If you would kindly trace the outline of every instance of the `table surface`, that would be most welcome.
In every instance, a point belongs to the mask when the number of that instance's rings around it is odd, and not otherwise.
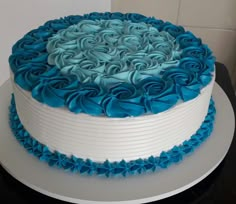
[[[228,203],[226,204],[236,203],[236,177],[234,173],[236,170],[236,138],[234,134],[234,138],[231,145],[230,149],[222,163],[206,178],[202,181],[196,185],[185,191],[181,193],[165,199],[154,203],[165,204],[173,203],[194,204],[215,204]],[[15,179],[10,175],[0,166],[0,203],[8,200],[8,202],[16,202],[27,204],[32,203],[36,201],[40,203],[44,202],[52,204],[62,204],[67,202],[61,201],[48,197],[33,190],[22,184]],[[216,81],[223,89],[229,98],[233,107],[235,114],[236,108],[236,99],[235,95],[230,79],[227,69],[224,65],[220,63],[216,63]]]

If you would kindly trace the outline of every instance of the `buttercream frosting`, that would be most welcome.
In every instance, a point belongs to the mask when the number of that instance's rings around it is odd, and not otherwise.
[[[214,63],[215,59],[210,49],[196,36],[182,27],[150,17],[139,14],[130,13],[124,14],[118,12],[112,13],[107,12],[101,13],[94,12],[83,16],[75,15],[49,21],[24,35],[12,48],[12,54],[9,58],[14,95],[10,110],[10,125],[15,136],[27,151],[50,165],[81,174],[93,174],[109,176],[140,174],[147,171],[155,171],[180,161],[186,155],[194,150],[206,138],[210,135],[213,128],[215,109],[211,95],[215,76]]]
[[[71,16],[49,21],[40,27],[29,32],[13,46],[12,53],[9,59],[10,66],[17,84],[22,88],[31,92],[34,99],[53,107],[66,106],[69,110],[78,113],[82,112],[93,115],[105,115],[111,117],[139,116],[143,114],[158,113],[174,106],[177,102],[190,100],[198,96],[201,89],[211,82],[214,66],[214,58],[209,48],[190,32],[186,32],[183,27],[174,25],[169,22],[165,22],[138,14],[100,13],[95,12],[81,16]],[[165,104],[160,108],[150,108],[161,104],[151,98],[140,85],[152,80],[160,81],[163,77],[173,89],[165,97],[172,98]],[[119,89],[124,90],[123,86],[137,93],[142,97],[139,101],[134,95],[125,99],[125,107],[122,101],[114,100],[114,92]],[[81,95],[89,101],[96,107],[92,111],[85,107]],[[97,83],[101,88],[99,98],[92,97]],[[127,104],[138,108],[124,110]],[[51,76],[58,82],[52,83],[47,82]],[[163,94],[158,91],[154,98],[161,98]],[[172,73],[178,70],[178,77],[173,77]],[[114,111],[108,111],[110,107],[118,108]],[[193,81],[182,83],[186,79]],[[74,83],[76,75],[78,83]],[[60,94],[60,87],[64,87]],[[121,115],[118,110],[124,111]],[[184,78],[179,79],[180,75]]]
[[[69,156],[69,157],[64,154],[57,151],[50,151],[48,147],[35,139],[25,130],[17,114],[14,98],[13,96],[12,98],[9,115],[11,128],[14,135],[21,145],[31,154],[32,154],[40,160],[46,162],[51,166],[57,167],[66,171],[70,171],[74,173],[103,176],[108,177],[118,177],[122,176],[125,177],[131,175],[140,174],[150,172],[154,172],[164,168],[166,168],[173,164],[180,162],[184,157],[188,155],[192,152],[208,137],[209,137],[213,129],[213,125],[215,117],[215,109],[213,100],[211,100],[209,105],[208,112],[203,122],[198,130],[190,138],[186,140],[181,144],[173,147],[166,151],[162,151],[159,156],[150,156],[146,158],[142,159],[140,158],[135,160],[129,161],[122,160],[113,162],[107,160],[103,162],[97,162],[90,159],[89,158],[85,159],[77,157],[73,155]]]

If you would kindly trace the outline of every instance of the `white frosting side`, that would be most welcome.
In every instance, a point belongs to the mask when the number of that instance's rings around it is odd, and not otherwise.
[[[119,161],[123,159],[127,161],[142,158],[146,158],[152,155],[157,156],[163,151],[168,150],[174,146],[178,145],[195,133],[200,126],[206,116],[214,82],[214,77],[210,84],[206,86],[196,98],[188,102],[180,103],[169,110],[155,115],[146,115],[138,117],[120,118],[96,117],[84,114],[75,114],[64,108],[53,108],[40,103],[31,97],[30,92],[25,91],[13,82],[13,86],[17,110],[20,119],[26,130],[38,141],[48,146],[50,150],[56,150],[69,156],[74,155],[84,159],[89,158],[95,161],[104,161],[107,159],[110,161]]]

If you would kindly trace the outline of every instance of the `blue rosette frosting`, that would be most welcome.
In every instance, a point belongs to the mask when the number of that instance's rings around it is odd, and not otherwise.
[[[52,68],[48,65],[44,63],[27,63],[29,64],[24,64],[19,67],[15,73],[14,78],[15,82],[21,86],[21,88],[25,89],[26,90],[31,91],[33,87],[37,84],[40,79],[40,76],[47,73],[49,69],[51,69]]]
[[[137,116],[143,114],[145,111],[144,106],[141,105],[142,96],[138,93],[137,89],[133,85],[126,83],[122,83],[110,89],[110,93],[104,98],[102,105],[107,116],[112,117],[118,117]]]
[[[171,81],[166,80],[166,81],[161,79],[161,78],[150,77],[141,81],[139,85],[143,90],[144,92],[144,101],[145,109],[155,114],[166,110],[173,106],[177,101],[178,100],[178,96],[175,91],[173,83],[171,83]]]
[[[105,94],[102,88],[97,85],[98,84],[92,83],[89,83],[85,84],[81,84],[79,88],[79,89],[73,91],[69,93],[66,99],[66,104],[70,110],[71,111],[75,113],[79,113],[81,112],[93,115],[100,115],[103,111],[101,104]]]
[[[174,25],[169,22],[168,22],[162,25],[162,31],[165,31],[172,35],[172,36],[176,38],[178,36],[184,33],[185,33],[185,31],[183,27],[182,26],[178,26]]]
[[[39,80],[39,81],[32,90],[32,97],[39,101],[40,102],[44,103],[52,107],[60,107],[65,105],[66,95],[71,92],[78,89],[79,85],[79,83],[76,77],[71,77],[63,76],[59,74],[55,75],[57,76],[50,76],[44,75],[44,77]]]
[[[173,68],[168,70],[163,74],[163,79],[167,81],[169,80],[173,80],[175,87],[176,92],[180,98],[184,101],[187,101],[192,99],[196,97],[200,92],[201,85],[199,81],[198,80],[197,76],[194,72],[188,71],[190,70],[184,69]]]
[[[197,97],[201,89],[212,80],[215,59],[210,49],[202,41],[189,31],[185,31],[183,27],[174,25],[172,23],[139,14],[131,13],[124,14],[117,12],[112,13],[108,12],[102,13],[95,12],[83,15],[73,15],[49,21],[24,35],[13,47],[9,62],[15,81],[21,88],[32,92],[33,97],[40,102],[53,107],[60,107],[65,106],[71,111],[75,113],[83,112],[92,115],[105,115],[109,117],[118,117],[137,116],[147,113],[159,113],[173,106],[177,102],[176,98],[186,101]],[[162,95],[151,96],[141,84],[151,84],[150,79],[156,83],[161,79],[166,81],[164,86],[172,87]],[[124,109],[120,98],[115,95],[117,89],[134,91],[140,96],[133,102],[134,108],[130,105],[128,109]],[[91,87],[99,92],[97,99],[90,97]],[[89,106],[81,105],[86,102]],[[111,111],[111,107],[118,109]],[[162,105],[158,108],[157,102]],[[49,80],[51,76],[53,83]]]
[[[213,128],[215,117],[216,112],[213,100],[211,99],[209,106],[208,112],[205,119],[196,133],[179,145],[174,147],[167,151],[163,151],[159,156],[151,156],[147,158],[128,161],[123,160],[119,161],[111,162],[107,160],[103,162],[97,162],[92,160],[88,158],[79,158],[72,155],[69,157],[64,154],[57,151],[50,151],[47,146],[34,139],[24,128],[21,122],[17,113],[15,105],[14,96],[13,96],[11,101],[11,105],[9,109],[9,118],[10,126],[14,136],[19,142],[28,152],[36,157],[41,161],[46,162],[50,166],[65,170],[74,173],[84,175],[94,175],[106,177],[123,177],[151,172],[156,172],[166,168],[176,163],[179,163],[184,157],[189,155],[207,139],[211,135]]]

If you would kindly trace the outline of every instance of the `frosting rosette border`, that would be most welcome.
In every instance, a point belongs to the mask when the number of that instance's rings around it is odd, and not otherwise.
[[[33,98],[52,107],[60,107],[64,106],[74,113],[84,113],[97,116],[102,115],[109,117],[121,117],[138,116],[147,113],[151,113],[155,114],[167,110],[176,104],[178,100],[187,101],[197,97],[203,87],[205,87],[212,80],[215,58],[208,46],[202,43],[201,39],[197,37],[189,31],[185,31],[183,27],[151,17],[147,17],[143,15],[134,13],[128,13],[124,14],[117,12],[112,13],[108,12],[103,13],[93,12],[82,16],[78,15],[73,15],[62,18],[49,21],[24,35],[20,40],[16,42],[12,49],[12,53],[9,58],[10,67],[14,75],[14,81],[23,89],[31,92]],[[117,74],[120,78],[115,85],[106,86],[101,84],[100,88],[93,82],[75,82],[75,75],[67,71],[71,69],[68,65],[66,74],[55,70],[59,69],[54,65],[48,64],[48,58],[47,45],[48,39],[60,31],[78,23],[82,20],[110,20],[116,19],[123,21],[130,21],[136,23],[144,23],[149,24],[158,30],[167,32],[176,39],[182,50],[178,66],[168,67],[168,69],[163,69],[158,76],[154,76],[143,79],[139,76],[141,71],[126,72],[132,85],[125,85],[121,75]],[[159,81],[165,79],[165,86],[169,85],[168,91],[158,91],[154,94],[147,94],[147,90],[139,85],[152,83],[150,81]],[[125,98],[114,94],[117,90],[122,90],[131,95]],[[111,65],[112,69],[120,69],[121,64],[115,63]],[[141,65],[140,56],[137,56],[137,62]],[[174,75],[175,70],[181,73]],[[55,83],[49,82],[52,77]],[[77,74],[83,77],[83,72]],[[187,80],[192,78],[187,84]],[[94,93],[98,91],[98,96]],[[112,70],[106,70],[110,73]]]
[[[42,144],[33,138],[24,128],[17,113],[15,104],[14,95],[12,95],[11,103],[9,109],[9,119],[10,127],[12,131],[13,135],[24,148],[31,154],[36,157],[41,161],[46,162],[50,166],[74,173],[84,175],[91,175],[107,177],[124,177],[132,175],[135,175],[152,172],[157,172],[181,161],[184,157],[188,156],[211,135],[213,128],[215,119],[215,115],[216,111],[213,99],[211,99],[209,105],[208,112],[205,119],[196,133],[191,136],[181,144],[170,149],[170,150],[161,152],[160,156],[155,156],[151,155],[147,158],[142,158],[134,160],[128,161],[123,160],[119,161],[111,162],[108,160],[101,162],[92,161],[91,159],[87,158],[88,159],[81,158],[71,155],[70,157],[57,151],[50,151],[46,145]]]

